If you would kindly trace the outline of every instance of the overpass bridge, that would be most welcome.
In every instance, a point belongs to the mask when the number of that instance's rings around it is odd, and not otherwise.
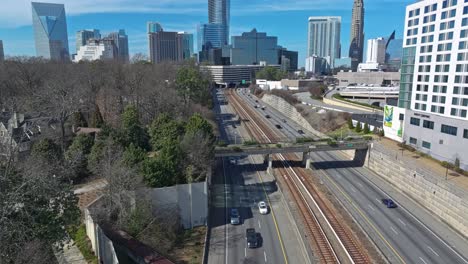
[[[229,145],[225,147],[215,147],[215,157],[241,157],[251,155],[264,155],[265,159],[268,163],[268,168],[272,169],[272,155],[276,154],[297,153],[303,153],[303,163],[306,168],[310,168],[311,161],[309,153],[314,152],[325,151],[356,150],[354,160],[364,161],[369,147],[369,142],[360,140],[361,141],[350,141],[328,142],[319,141],[319,142],[298,143],[258,144],[247,146],[249,145]]]

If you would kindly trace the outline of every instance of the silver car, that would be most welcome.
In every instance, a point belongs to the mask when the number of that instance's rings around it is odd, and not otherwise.
[[[241,221],[238,209],[234,208],[232,209],[231,210],[230,218],[230,222],[232,225],[236,225],[240,224]]]

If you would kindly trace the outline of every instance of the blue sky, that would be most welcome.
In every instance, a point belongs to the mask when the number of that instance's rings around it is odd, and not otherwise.
[[[73,54],[75,47],[75,34],[76,30],[95,28],[100,29],[103,34],[120,29],[125,29],[129,37],[129,46],[131,55],[139,52],[147,54],[148,46],[146,32],[146,21],[159,21],[167,31],[185,31],[194,33],[196,39],[196,24],[207,21],[207,0],[58,0],[49,2],[64,3],[66,9],[70,50]],[[341,36],[342,54],[346,55],[349,44],[350,20],[353,0],[231,0],[231,35],[238,35],[253,28],[278,37],[279,44],[291,50],[299,51],[299,64],[304,65],[307,46],[307,22],[309,16],[342,16],[342,32]],[[2,6],[0,13],[0,38],[4,43],[5,54],[9,56],[24,55],[35,55],[30,2],[26,0],[2,0]],[[394,29],[398,37],[403,36],[405,7],[416,0],[365,0],[365,38],[388,37]]]

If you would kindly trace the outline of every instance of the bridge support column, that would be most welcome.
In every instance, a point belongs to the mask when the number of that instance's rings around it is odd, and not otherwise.
[[[267,173],[273,175],[273,162],[272,155],[268,154],[265,157],[265,163],[267,163]]]
[[[367,159],[368,149],[356,149],[355,151],[355,155],[353,161],[357,163],[360,166],[364,166],[366,159]]]
[[[307,169],[311,169],[311,162],[310,153],[308,152],[303,152],[303,156],[302,163],[305,167]]]

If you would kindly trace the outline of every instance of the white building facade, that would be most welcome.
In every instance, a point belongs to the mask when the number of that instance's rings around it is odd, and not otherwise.
[[[88,41],[86,45],[80,47],[74,59],[74,62],[84,61],[107,60],[112,60],[116,58],[116,48],[112,40],[95,40],[93,39]]]
[[[341,57],[341,45],[340,41],[341,27],[341,17],[309,17],[308,24],[308,48],[307,57],[318,56],[318,57],[327,58],[330,68],[334,68],[334,60]]]
[[[386,51],[385,48],[386,44],[384,38],[380,37],[381,38],[371,39],[368,40],[366,58],[366,63],[373,63],[384,64],[385,62]]]
[[[306,58],[305,67],[305,71],[310,73],[319,74],[327,72],[330,69],[328,68],[329,64],[327,58],[323,58],[315,55]]]
[[[460,0],[424,0],[407,6],[405,24],[399,103],[399,107],[407,109],[403,137],[403,141],[438,159],[454,163],[458,159],[462,168],[468,169],[468,60],[468,2]]]

